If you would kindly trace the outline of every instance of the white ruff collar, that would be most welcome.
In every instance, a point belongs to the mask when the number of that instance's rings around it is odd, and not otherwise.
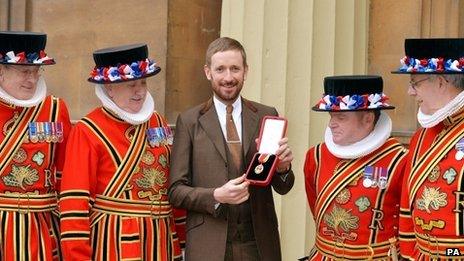
[[[105,90],[103,84],[95,84],[95,93],[102,103],[103,106],[113,112],[124,121],[133,125],[138,125],[148,121],[153,114],[154,110],[154,101],[151,95],[148,91],[146,95],[145,100],[140,111],[136,113],[132,113],[125,111],[118,106],[110,99]]]
[[[7,93],[4,89],[0,87],[0,98],[6,102],[6,103],[14,105],[20,107],[32,107],[36,106],[42,102],[45,98],[46,97],[47,87],[45,81],[42,77],[40,77],[37,83],[37,85],[36,90],[34,94],[31,98],[27,100],[23,100],[17,99]]]
[[[418,121],[423,128],[430,128],[435,126],[441,122],[446,118],[453,115],[458,111],[464,106],[464,91],[463,91],[442,108],[437,111],[431,115],[424,114],[419,108],[417,115]]]
[[[332,154],[338,158],[345,159],[356,159],[365,156],[379,148],[384,144],[386,140],[390,137],[392,128],[392,122],[387,113],[381,112],[379,119],[372,132],[367,136],[363,139],[355,143],[346,146],[338,145],[333,142],[333,138],[332,133],[329,127],[326,128],[325,135],[325,142],[328,149]]]

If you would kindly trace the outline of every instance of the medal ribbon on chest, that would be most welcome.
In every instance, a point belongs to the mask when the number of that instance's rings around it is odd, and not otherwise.
[[[63,133],[63,122],[30,122],[28,125],[28,130],[29,138],[30,142],[35,143],[39,142],[56,143],[60,143],[64,140]]]
[[[372,188],[379,187],[380,189],[384,189],[387,187],[388,181],[388,168],[382,167],[366,166],[364,170],[364,174],[363,185],[366,188]]]
[[[172,130],[168,127],[154,127],[156,128],[151,128],[147,129],[146,133],[148,144],[149,142],[150,147],[157,147],[165,145],[172,145],[173,143],[173,135]]]
[[[464,138],[462,138],[456,143],[455,148],[457,151],[455,155],[455,159],[459,161],[463,159],[464,157]]]

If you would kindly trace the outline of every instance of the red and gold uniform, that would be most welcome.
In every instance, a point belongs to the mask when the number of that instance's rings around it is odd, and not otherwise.
[[[403,196],[401,204],[400,227],[400,243],[402,256],[413,260],[437,260],[450,259],[452,254],[456,260],[462,260],[464,256],[464,174],[462,154],[462,148],[458,145],[464,143],[464,110],[449,117],[434,127],[419,129],[412,138],[406,168],[403,189]]]
[[[316,244],[309,256],[309,260],[368,260],[388,260],[389,250],[397,247],[394,241],[398,235],[398,219],[402,178],[405,161],[406,149],[393,138],[389,138],[381,147],[366,155],[355,159],[340,159],[332,154],[324,142],[312,148],[307,152],[304,169],[307,198],[316,223]],[[383,185],[366,184],[366,168],[370,168],[371,181],[378,179],[380,174],[384,178]]]
[[[39,105],[27,108],[0,102],[0,122],[2,129],[1,134],[0,159],[0,260],[59,260],[61,255],[59,245],[60,236],[59,227],[59,219],[57,209],[57,192],[60,188],[61,172],[63,168],[67,137],[71,127],[67,107],[63,101],[53,96],[47,96]],[[50,130],[38,140],[30,139],[29,131],[30,125],[43,127],[45,123],[55,126],[56,123],[61,123],[60,137]]]
[[[70,135],[67,153],[76,157],[68,157],[65,164],[60,201],[62,235],[62,248],[64,259],[69,260],[174,260],[181,258],[181,251],[172,209],[167,197],[169,166],[171,147],[164,143],[153,147],[147,142],[146,133],[148,128],[167,127],[165,120],[155,112],[148,121],[139,125],[132,125],[120,119],[101,106],[78,122]]]

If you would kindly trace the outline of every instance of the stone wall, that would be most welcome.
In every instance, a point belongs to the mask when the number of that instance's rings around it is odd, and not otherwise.
[[[166,115],[170,123],[174,123],[178,113],[206,99],[211,93],[209,85],[203,74],[204,54],[208,44],[219,36],[221,8],[222,1],[214,0],[194,0],[190,1],[172,0],[138,0],[134,1],[90,0],[0,0],[0,30],[22,30],[44,32],[48,34],[47,53],[58,61],[55,66],[46,67],[44,73],[49,88],[49,92],[66,100],[72,119],[77,120],[100,104],[94,93],[94,85],[86,81],[94,65],[92,55],[93,50],[112,46],[135,43],[147,43],[149,48],[149,56],[156,61],[162,70],[159,74],[148,79],[149,90],[154,97],[156,110]]]

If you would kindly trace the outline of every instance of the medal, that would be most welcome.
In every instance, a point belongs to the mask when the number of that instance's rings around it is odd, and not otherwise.
[[[165,129],[167,136],[168,145],[172,145],[173,143],[173,137],[174,139],[173,134],[171,129],[168,125],[166,128],[165,126]]]
[[[380,167],[379,169],[380,175],[378,183],[379,188],[381,189],[385,189],[387,187],[388,175],[388,169],[383,167]]]
[[[457,151],[455,155],[455,159],[459,161],[463,159],[464,157],[464,138],[462,138],[456,143],[455,148]]]
[[[45,141],[49,143],[52,141],[52,137],[51,122],[45,122],[44,125]]]
[[[364,170],[364,174],[363,185],[365,188],[369,188],[372,187],[373,183],[373,178],[372,180],[374,170],[372,166],[366,166]]]
[[[63,123],[61,122],[57,122],[56,125],[56,134],[58,138],[58,142],[62,142],[64,140],[63,133]]]
[[[153,147],[158,146],[159,146],[156,129],[154,128],[150,128],[146,130],[147,137],[148,143],[149,141],[149,146],[153,148]]]
[[[156,128],[159,134],[160,138],[160,142],[162,145],[166,145],[168,144],[166,135],[165,130],[165,129],[161,127],[157,127],[159,128]]]
[[[455,155],[455,159],[459,161],[463,159],[464,155],[464,151],[460,150],[458,150]]]
[[[38,141],[37,130],[37,126],[35,122],[30,122],[29,125],[29,138],[32,143],[37,143]]]
[[[38,122],[36,123],[37,125],[37,131],[38,141],[40,142],[44,142],[45,140],[44,126],[43,122]]]
[[[256,174],[260,174],[262,173],[264,169],[264,165],[263,164],[267,162],[271,154],[262,154],[258,157],[258,161],[260,164],[255,167],[254,171]]]
[[[152,130],[153,136],[154,146],[159,147],[161,142],[161,136],[157,128],[153,128]]]
[[[151,131],[151,141],[152,147],[156,147],[159,146],[158,137],[156,130],[152,128]]]
[[[376,188],[379,184],[379,176],[381,169],[382,168],[377,167],[373,167],[373,174],[372,183],[371,187],[374,188]]]
[[[256,166],[254,170],[255,173],[257,174],[261,174],[263,172],[264,168],[265,167],[261,164],[260,164]]]
[[[146,130],[146,137],[150,147],[154,147],[152,133],[152,129],[150,128]]]
[[[58,142],[58,137],[56,133],[56,122],[51,122],[51,141],[54,143]]]

